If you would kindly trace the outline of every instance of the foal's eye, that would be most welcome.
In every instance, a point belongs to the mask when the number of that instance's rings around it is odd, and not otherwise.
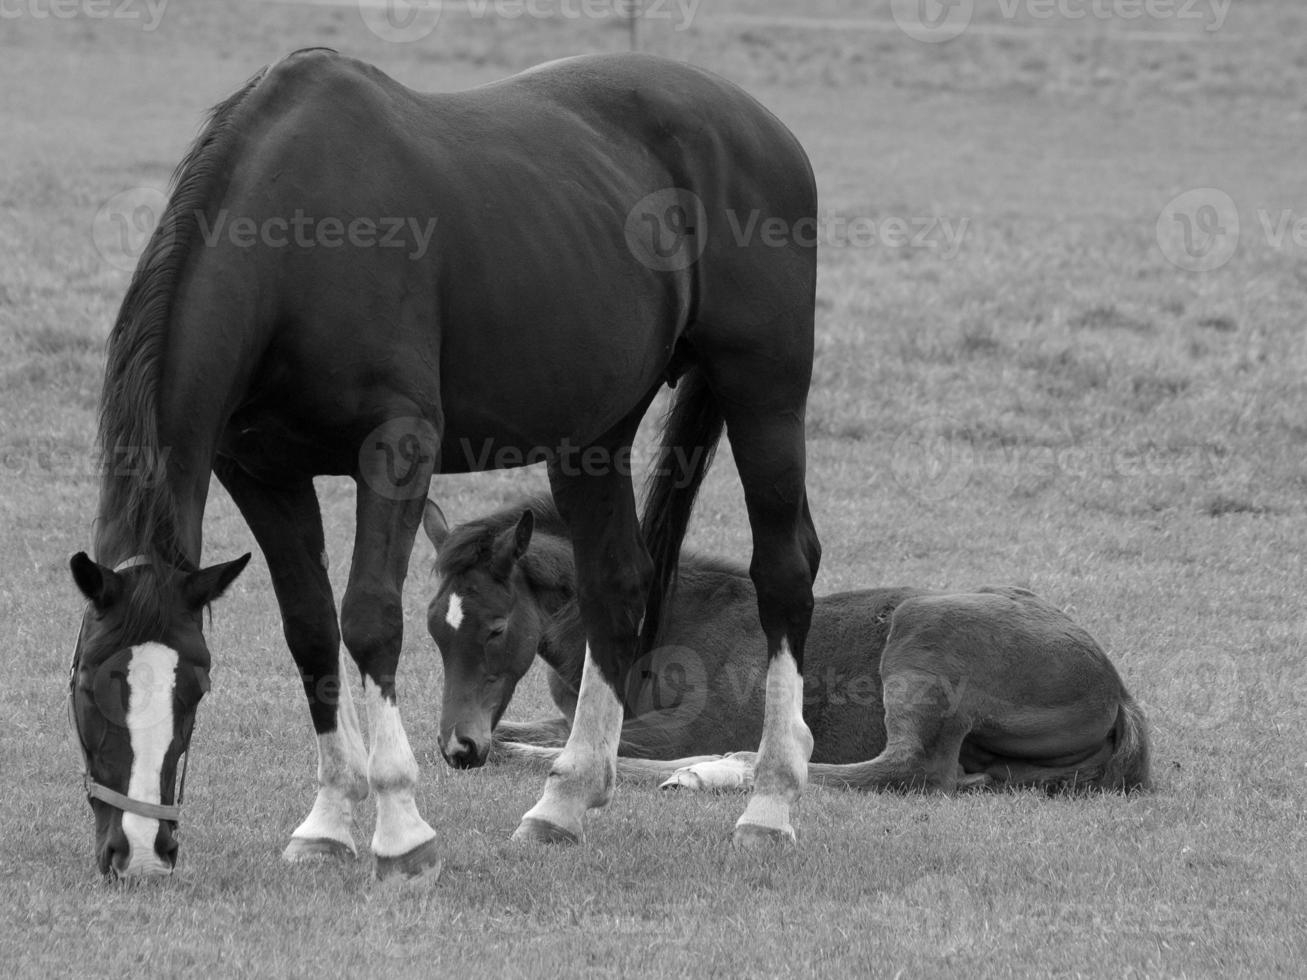
[[[487,630],[487,639],[496,639],[503,636],[506,631],[506,623],[503,621],[498,621],[488,625]]]

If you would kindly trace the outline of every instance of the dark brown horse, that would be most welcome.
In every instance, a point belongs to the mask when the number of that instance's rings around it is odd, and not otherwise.
[[[815,742],[808,778],[824,783],[878,790],[1032,785],[1050,789],[1138,789],[1149,784],[1148,734],[1143,715],[1095,640],[1065,614],[1026,590],[1011,588],[957,594],[900,588],[849,592],[816,599],[806,656],[804,712]],[[575,611],[575,573],[564,525],[546,498],[537,498],[449,529],[437,507],[429,505],[424,527],[437,548],[441,586],[429,606],[428,625],[442,655],[445,675],[440,733],[441,751],[456,768],[481,765],[494,744],[509,754],[552,760],[558,753],[529,747],[563,744],[574,716],[584,656],[585,633]],[[629,674],[623,691],[626,714],[619,749],[619,772],[658,776],[674,787],[751,786],[756,757],[735,750],[756,742],[763,723],[765,673],[753,652],[761,641],[753,613],[756,597],[747,573],[728,563],[686,554],[654,647]],[[517,683],[538,655],[548,666],[549,688],[562,717],[526,724],[500,721]]]
[[[287,859],[355,853],[351,815],[370,789],[378,801],[372,848],[379,873],[416,873],[437,861],[436,832],[420,817],[412,794],[418,770],[399,716],[395,682],[403,630],[401,591],[431,476],[543,461],[577,559],[577,593],[588,649],[570,741],[514,836],[534,840],[579,840],[585,811],[610,799],[622,710],[614,688],[654,633],[698,486],[724,428],[734,450],[754,537],[754,574],[771,674],[757,790],[735,830],[740,843],[792,837],[788,809],[801,790],[811,741],[799,713],[800,672],[820,551],[805,496],[804,412],[811,371],[817,258],[808,230],[818,209],[811,167],[794,136],[747,93],[704,70],[640,55],[567,59],[462,94],[418,95],[365,64],[317,49],[290,56],[219,105],[178,171],[169,205],[135,272],[110,339],[99,438],[106,462],[91,557],[73,558],[73,577],[90,603],[74,657],[71,696],[91,782],[100,869],[126,875],[168,871],[176,858],[174,785],[209,663],[200,612],[241,571],[243,560],[200,571],[203,516],[212,473],[231,494],[264,553],[319,743],[318,798],[286,849]],[[313,476],[347,474],[357,482],[356,538],[338,622]],[[663,383],[678,384],[644,521],[638,521],[628,459],[637,425]],[[366,755],[341,663],[341,640],[362,674],[373,745]],[[110,670],[130,724],[102,709]],[[141,705],[169,703],[165,722]]]

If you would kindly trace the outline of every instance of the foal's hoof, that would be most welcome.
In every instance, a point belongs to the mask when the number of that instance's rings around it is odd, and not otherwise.
[[[795,832],[790,824],[780,828],[769,827],[761,825],[744,823],[735,827],[732,839],[733,847],[744,850],[754,850],[795,845],[797,841]]]
[[[581,835],[551,822],[537,818],[524,817],[511,837],[514,842],[532,842],[548,844],[581,844]]]
[[[292,838],[282,855],[283,860],[291,863],[336,860],[349,861],[357,858],[357,852],[349,844],[330,838]]]
[[[392,857],[377,855],[375,861],[375,873],[377,879],[382,880],[393,878],[414,878],[441,864],[437,838],[433,838],[425,843],[404,854]]]

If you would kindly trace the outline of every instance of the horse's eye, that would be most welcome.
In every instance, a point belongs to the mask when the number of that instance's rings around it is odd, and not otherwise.
[[[502,620],[489,624],[487,628],[487,639],[493,640],[503,636],[506,631],[506,622]]]

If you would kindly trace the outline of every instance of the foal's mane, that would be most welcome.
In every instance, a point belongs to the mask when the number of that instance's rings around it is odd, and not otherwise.
[[[575,598],[576,589],[574,563],[568,528],[548,494],[541,493],[520,500],[454,528],[438,550],[435,568],[443,580],[477,569],[491,571],[494,544],[501,535],[515,526],[525,510],[532,512],[535,524],[530,547],[518,563],[532,589],[538,592],[556,592],[566,601],[555,612],[557,634],[581,629]],[[724,586],[735,587],[749,579],[748,569],[738,562],[682,551],[678,576],[680,587],[707,595]]]
[[[95,548],[99,561],[117,561],[136,554],[147,558],[155,574],[137,577],[124,629],[132,631],[161,627],[167,619],[161,601],[168,590],[159,588],[159,582],[176,571],[195,568],[186,556],[178,527],[177,506],[167,476],[167,448],[160,445],[158,394],[179,278],[196,239],[199,220],[229,162],[238,108],[267,72],[266,66],[235,93],[212,108],[201,131],[171,176],[169,203],[136,267],[109,338],[97,437],[102,475]]]
[[[531,545],[518,563],[532,589],[538,592],[560,592],[568,599],[575,593],[575,576],[568,528],[548,494],[542,492],[455,527],[438,550],[436,570],[446,582],[452,577],[477,569],[491,571],[495,539],[516,525],[524,511],[530,510],[535,521]]]

